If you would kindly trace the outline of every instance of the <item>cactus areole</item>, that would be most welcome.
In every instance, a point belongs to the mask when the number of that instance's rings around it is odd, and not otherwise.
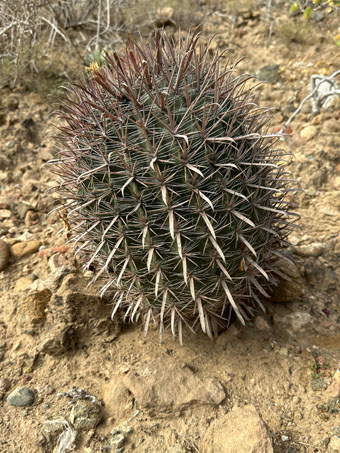
[[[93,280],[102,279],[101,295],[108,291],[113,297],[113,316],[120,307],[124,311],[126,320],[144,320],[146,332],[151,322],[158,324],[161,336],[166,327],[182,341],[183,325],[195,331],[199,328],[211,338],[216,334],[220,326],[228,326],[233,311],[243,324],[249,319],[257,304],[263,309],[262,303],[282,276],[275,262],[282,256],[281,249],[289,245],[286,240],[293,226],[296,214],[289,212],[286,198],[291,180],[283,166],[284,152],[274,147],[279,137],[267,133],[268,114],[254,102],[254,96],[246,83],[248,76],[235,74],[235,64],[221,70],[223,55],[210,56],[209,47],[198,42],[198,35],[189,35],[186,39],[172,40],[162,32],[139,44],[130,42],[122,55],[107,54],[103,67],[92,67],[82,84],[70,86],[63,110],[59,114],[62,120],[58,157],[52,162],[59,181],[57,189],[70,229],[70,236],[85,264],[85,269],[91,266],[95,269]]]

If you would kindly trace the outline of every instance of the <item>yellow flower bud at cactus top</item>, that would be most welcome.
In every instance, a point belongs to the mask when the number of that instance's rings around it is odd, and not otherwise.
[[[93,76],[95,76],[96,72],[99,70],[99,66],[98,62],[92,62],[91,61],[90,66],[86,67],[86,70]]]

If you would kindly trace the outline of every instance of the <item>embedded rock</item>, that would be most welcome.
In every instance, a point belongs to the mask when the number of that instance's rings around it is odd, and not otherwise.
[[[24,407],[32,405],[34,401],[34,395],[33,391],[26,387],[19,387],[9,394],[7,398],[7,401],[10,405],[20,407]]]
[[[268,434],[266,426],[259,414],[254,406],[250,405],[239,408],[234,408],[227,414],[217,419],[209,426],[204,439],[204,445],[202,450],[211,453],[273,453],[272,441]]]
[[[102,410],[101,406],[97,403],[86,399],[82,399],[77,402],[73,407],[70,414],[70,420],[72,424],[76,430],[90,430],[96,428],[100,422],[102,418]]]
[[[44,322],[46,318],[46,308],[50,300],[51,296],[51,292],[47,289],[43,289],[43,290],[35,292],[27,297],[20,305],[17,315],[24,326],[28,326],[40,324]]]
[[[279,78],[279,74],[280,66],[279,64],[275,64],[273,65],[267,65],[260,68],[255,74],[256,77],[263,82],[271,83],[275,83],[277,82]]]
[[[308,125],[301,130],[300,135],[303,138],[307,141],[308,141],[315,137],[318,132],[318,131],[317,127],[312,125]]]
[[[11,251],[13,256],[19,258],[25,257],[34,253],[38,251],[40,246],[41,246],[41,241],[37,240],[34,240],[30,241],[20,242],[15,244],[11,247]]]
[[[192,405],[219,405],[226,397],[226,393],[221,383],[216,379],[210,379],[204,380],[197,376],[188,366],[175,363],[171,363],[166,366],[162,363],[151,363],[151,364],[144,362],[139,367],[128,372],[123,379],[123,383],[128,390],[132,393],[141,409],[152,412],[171,413],[175,413],[187,408]]]

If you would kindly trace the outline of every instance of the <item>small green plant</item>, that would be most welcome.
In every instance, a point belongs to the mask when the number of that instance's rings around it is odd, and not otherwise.
[[[315,361],[309,367],[312,372],[311,375],[312,379],[317,379],[321,377],[320,372],[320,364]]]
[[[330,364],[324,361],[324,359],[317,356],[314,356],[314,361],[310,364],[309,369],[310,369],[312,373],[311,374],[312,379],[319,379],[320,377],[329,376]]]
[[[101,49],[95,50],[86,55],[85,59],[86,63],[90,68],[91,64],[97,64],[98,66],[99,67],[103,65],[105,61],[106,49],[105,48]]]
[[[303,0],[298,1],[294,1],[291,5],[290,9],[290,13],[293,14],[301,13],[307,21],[312,17],[316,10],[326,10],[327,13],[331,13],[336,8],[340,7],[340,1],[332,0],[312,0],[312,2]]]
[[[59,114],[64,123],[59,141],[60,147],[59,157],[54,162],[59,179],[60,208],[66,211],[71,238],[83,258],[84,268],[95,267],[94,280],[103,279],[101,294],[113,289],[114,313],[121,307],[125,310],[125,319],[132,321],[144,319],[146,332],[151,321],[158,323],[161,335],[167,327],[182,341],[183,325],[194,331],[199,327],[210,337],[216,335],[220,326],[228,326],[234,312],[243,325],[252,318],[255,303],[264,308],[261,299],[270,297],[271,290],[283,275],[277,264],[279,258],[287,259],[280,250],[288,245],[287,239],[297,215],[288,211],[289,202],[285,198],[291,181],[283,166],[284,152],[274,147],[279,137],[268,134],[266,112],[258,107],[246,82],[249,77],[235,74],[235,64],[221,71],[220,66],[221,55],[209,56],[209,44],[199,44],[199,35],[190,35],[185,39],[174,40],[159,31],[154,38],[137,44],[130,41],[124,53],[107,55],[104,66],[93,64],[82,84],[70,86],[64,111]]]

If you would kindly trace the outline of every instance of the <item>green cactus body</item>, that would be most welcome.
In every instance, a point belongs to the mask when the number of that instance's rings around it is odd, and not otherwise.
[[[142,317],[147,331],[150,321],[159,322],[161,334],[170,325],[173,334],[182,338],[183,323],[194,331],[198,326],[211,337],[218,331],[218,325],[228,325],[232,309],[243,324],[249,318],[254,302],[269,296],[271,287],[277,283],[280,272],[274,266],[293,224],[284,199],[288,191],[289,180],[281,164],[283,153],[273,147],[278,137],[264,133],[268,117],[255,103],[252,92],[246,89],[247,76],[235,76],[234,66],[222,72],[219,68],[220,55],[209,61],[208,47],[199,46],[197,34],[176,42],[159,33],[155,38],[138,46],[130,42],[125,55],[106,56],[106,63],[81,85],[73,86],[61,116],[65,121],[60,138],[60,151],[56,171],[61,177],[58,192],[71,201],[65,204],[72,229],[72,238],[85,258],[85,267],[96,264],[96,278],[104,278],[102,294],[109,289],[114,293],[114,314],[119,307],[124,308],[126,318],[133,321]]]

